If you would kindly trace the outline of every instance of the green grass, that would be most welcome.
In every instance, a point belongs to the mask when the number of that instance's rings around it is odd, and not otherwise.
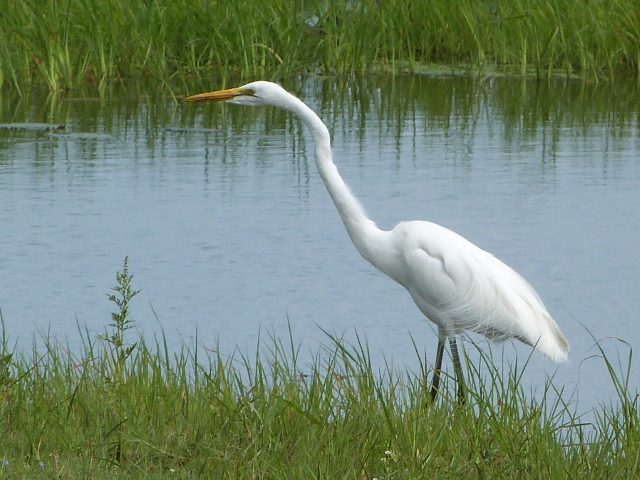
[[[640,13],[635,0],[483,0],[411,0],[311,1],[257,0],[250,2],[216,2],[208,0],[14,0],[3,3],[0,19],[0,87],[10,86],[21,92],[34,84],[54,90],[93,85],[103,92],[110,83],[150,81],[154,90],[183,93],[188,85],[221,82],[230,77],[248,79],[293,77],[300,74],[350,75],[376,72],[435,71],[430,66],[440,64],[470,72],[490,73],[498,69],[513,73],[547,77],[559,71],[566,75],[579,74],[590,79],[613,78],[622,74],[638,75],[640,59]]]
[[[5,464],[0,469],[3,478],[272,478],[276,479],[343,478],[365,479],[460,478],[632,478],[640,475],[640,438],[637,398],[629,393],[628,371],[619,372],[604,358],[619,397],[615,405],[595,409],[594,424],[583,424],[563,391],[556,389],[551,379],[536,392],[525,392],[519,381],[526,366],[496,367],[500,363],[480,352],[480,362],[465,361],[469,392],[467,405],[456,404],[453,381],[449,378],[438,402],[430,403],[424,380],[429,372],[425,361],[420,372],[402,371],[389,367],[374,372],[365,341],[358,340],[354,346],[327,334],[327,344],[307,363],[301,363],[299,350],[291,336],[285,342],[273,337],[252,356],[237,353],[230,355],[195,344],[172,354],[163,339],[127,341],[134,321],[128,317],[128,306],[136,295],[126,263],[109,298],[116,306],[111,330],[93,340],[89,332],[83,331],[84,350],[76,355],[54,340],[46,337],[44,351],[35,347],[30,353],[11,351],[5,337],[0,362],[0,424],[3,435],[0,453]]]

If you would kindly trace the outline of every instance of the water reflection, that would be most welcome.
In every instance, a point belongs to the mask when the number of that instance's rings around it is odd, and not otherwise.
[[[261,327],[286,338],[289,317],[295,338],[310,346],[323,338],[316,325],[352,337],[352,327],[368,337],[374,358],[417,367],[410,334],[431,360],[437,338],[404,291],[365,263],[352,246],[316,172],[304,127],[285,111],[214,106],[196,108],[161,99],[116,95],[104,102],[85,98],[32,96],[21,100],[5,95],[0,98],[1,123],[35,122],[67,125],[64,131],[0,129],[0,304],[10,338],[28,345],[35,330],[48,330],[74,344],[76,320],[97,335],[111,319],[106,297],[125,256],[129,256],[136,286],[143,290],[133,311],[140,329],[150,336],[162,325],[174,346],[197,335],[200,342],[211,346],[218,337],[222,351],[252,347]],[[561,366],[556,377],[571,390],[582,377],[608,385],[602,362],[586,358],[597,353],[581,322],[599,339],[617,335],[638,348],[639,217],[638,96],[635,84],[600,85],[562,81],[536,82],[497,78],[480,81],[462,78],[382,77],[363,81],[315,80],[286,84],[322,116],[333,135],[336,160],[344,177],[382,228],[390,228],[401,219],[427,219],[449,227],[505,260],[534,284],[572,344],[571,364]],[[538,384],[555,366],[536,356],[530,366],[532,384]],[[580,393],[587,404],[608,399],[612,391],[580,384]],[[507,345],[506,358],[527,354],[525,347]],[[606,351],[614,352],[622,344],[605,340]]]

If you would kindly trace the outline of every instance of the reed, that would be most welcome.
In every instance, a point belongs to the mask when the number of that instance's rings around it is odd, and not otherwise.
[[[419,372],[401,372],[389,366],[374,372],[365,340],[359,339],[353,345],[327,333],[327,343],[309,362],[303,363],[291,334],[285,342],[273,336],[252,355],[236,353],[229,356],[196,343],[177,352],[170,352],[164,337],[154,339],[150,344],[143,338],[128,339],[133,322],[128,316],[128,305],[136,295],[126,263],[109,298],[116,307],[110,330],[94,339],[83,329],[84,350],[77,355],[53,339],[44,337],[44,351],[36,347],[29,353],[11,351],[4,336],[0,358],[0,423],[3,433],[1,474],[6,478],[180,478],[425,478],[506,478],[632,478],[639,474],[640,437],[637,398],[629,393],[628,370],[620,372],[604,357],[620,402],[595,411],[598,421],[586,426],[550,378],[541,392],[526,394],[519,381],[527,365],[498,368],[490,355],[480,352],[479,361],[466,360],[469,395],[468,405],[456,404],[453,380],[438,402],[431,405],[424,379],[429,372],[425,360]]]
[[[221,82],[228,78],[278,78],[311,73],[338,75],[378,72],[434,72],[433,64],[445,64],[449,70],[492,73],[496,70],[545,78],[558,72],[598,79],[631,73],[637,75],[640,58],[640,13],[634,0],[609,0],[588,3],[580,0],[434,1],[404,0],[347,2],[334,0],[297,2],[257,0],[253,2],[211,2],[207,0],[106,0],[77,0],[53,1],[16,0],[3,4],[0,20],[0,87],[10,86],[20,92],[34,84],[54,90],[76,88],[90,83],[103,91],[109,83],[147,81],[166,92],[185,91],[185,86],[205,82]]]

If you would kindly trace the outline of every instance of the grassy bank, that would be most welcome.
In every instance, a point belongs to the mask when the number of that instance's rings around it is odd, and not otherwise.
[[[439,401],[431,405],[424,383],[427,367],[420,372],[373,371],[365,343],[350,345],[330,336],[311,364],[301,364],[293,340],[270,339],[251,357],[239,354],[230,357],[195,344],[177,353],[169,353],[163,338],[148,344],[144,338],[128,339],[133,324],[128,315],[129,305],[136,295],[126,263],[111,297],[116,309],[108,332],[94,340],[86,331],[84,351],[74,355],[50,338],[43,351],[11,352],[5,338],[0,364],[0,419],[3,435],[0,453],[3,478],[276,478],[352,478],[357,479],[436,478],[631,478],[640,474],[640,437],[637,398],[628,396],[623,376],[611,369],[611,377],[619,394],[618,406],[597,409],[594,424],[585,425],[549,380],[535,396],[517,384],[523,368],[515,366],[499,372],[490,358],[482,356],[480,364],[466,363],[469,393],[467,405],[456,405],[451,380]]]
[[[35,83],[53,89],[75,88],[89,83],[103,88],[111,82],[149,80],[169,91],[186,91],[185,84],[204,81],[218,83],[228,76],[248,78],[276,78],[309,72],[340,75],[378,71],[420,71],[433,63],[483,72],[498,68],[513,72],[544,77],[559,69],[567,75],[578,73],[590,78],[605,78],[628,73],[637,74],[640,60],[640,13],[634,0],[607,0],[589,3],[582,0],[484,0],[440,0],[340,1],[298,2],[257,0],[252,2],[214,2],[207,0],[74,0],[54,1],[14,0],[3,4],[0,20],[0,87],[12,86],[20,91]]]

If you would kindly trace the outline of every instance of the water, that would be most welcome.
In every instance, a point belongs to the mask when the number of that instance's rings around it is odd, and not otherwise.
[[[104,331],[115,307],[106,299],[126,255],[139,293],[131,311],[139,332],[149,337],[164,329],[172,349],[193,341],[224,352],[254,350],[258,335],[288,338],[288,323],[306,353],[329,341],[319,328],[353,340],[356,332],[367,339],[376,367],[388,363],[417,370],[418,362],[411,340],[433,362],[437,337],[404,290],[363,261],[350,242],[314,167],[310,141],[301,124],[287,113],[271,109],[183,105],[169,101],[121,97],[106,102],[69,98],[2,99],[0,114],[3,123],[37,122],[66,128],[0,128],[0,306],[10,342],[25,348],[42,332],[79,349],[78,324],[95,336]],[[290,86],[323,117],[334,137],[334,153],[341,172],[381,228],[390,228],[402,219],[426,219],[448,226],[511,265],[535,286],[572,345],[569,363],[558,367],[538,355],[532,357],[527,380],[533,387],[555,372],[557,383],[577,394],[583,408],[614,399],[615,393],[590,334],[597,338],[614,361],[619,352],[624,366],[629,346],[639,349],[640,217],[640,175],[637,92],[633,85],[603,86],[557,81],[547,84],[500,78],[479,83],[471,79],[398,77],[345,82],[312,81]],[[528,348],[508,342],[504,346],[506,360],[527,359]],[[631,386],[636,388],[638,364],[634,362]],[[491,346],[499,359],[504,345]],[[474,336],[484,350],[489,344]]]

